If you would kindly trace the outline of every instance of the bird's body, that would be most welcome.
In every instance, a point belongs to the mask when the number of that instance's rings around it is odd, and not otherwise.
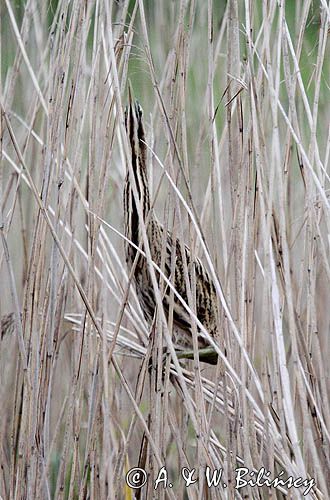
[[[151,208],[147,173],[145,136],[142,118],[142,109],[138,102],[133,103],[131,98],[125,114],[125,122],[128,139],[131,151],[131,161],[132,171],[128,167],[125,183],[124,195],[125,235],[129,241],[143,250],[141,224],[133,192],[131,174],[133,173],[149,244],[152,261],[159,267],[164,269],[165,276],[170,279],[179,295],[188,303],[186,282],[187,278],[184,272],[186,266],[189,281],[191,284],[192,272],[192,265],[195,273],[195,284],[196,314],[199,320],[211,336],[215,335],[217,324],[217,301],[215,288],[212,280],[200,260],[196,258],[192,261],[190,249],[177,239],[174,240],[170,232],[166,231],[166,238],[164,234],[164,228],[157,219]],[[191,320],[190,316],[177,297],[170,298],[170,289],[165,283],[163,293],[163,306],[166,314],[173,303],[173,321],[176,333],[174,340],[177,349],[192,349],[192,344]],[[147,263],[146,256],[139,254],[134,271],[134,279],[138,298],[145,317],[150,324],[153,319],[156,306],[154,291]],[[129,269],[133,266],[137,252],[136,248],[127,241],[126,246],[126,258]],[[204,357],[200,356],[200,360],[213,364],[217,362],[217,355],[213,353]],[[208,345],[204,337],[199,336],[199,348],[204,349]],[[173,260],[174,258],[174,280],[170,278]],[[162,258],[163,248],[166,244],[165,254]],[[158,278],[160,273],[155,273]]]

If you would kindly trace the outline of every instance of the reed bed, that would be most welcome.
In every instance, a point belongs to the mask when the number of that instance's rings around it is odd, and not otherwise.
[[[330,229],[329,170],[330,138],[329,3],[325,1],[171,1],[19,1],[4,0],[0,6],[1,39],[0,268],[0,463],[0,496],[4,499],[206,499],[329,498],[330,473],[329,338]],[[122,194],[129,151],[123,119],[129,81],[144,110],[151,192],[157,218],[201,259],[213,277],[219,302],[218,335],[214,340],[204,331],[220,361],[210,368],[197,360],[179,360],[171,347],[171,324],[161,306],[163,286],[170,286],[174,301],[175,292],[171,281],[162,276],[157,293],[159,306],[151,328],[145,321],[125,262]],[[259,471],[264,478],[283,480],[274,486],[256,484]],[[192,303],[182,305],[190,312],[194,332],[199,326]],[[243,467],[251,484],[237,483]],[[144,476],[133,473],[137,467],[146,471],[146,484],[138,487]],[[220,484],[209,485],[214,473],[222,474]],[[151,272],[158,274],[145,249]],[[163,355],[164,344],[173,355]]]

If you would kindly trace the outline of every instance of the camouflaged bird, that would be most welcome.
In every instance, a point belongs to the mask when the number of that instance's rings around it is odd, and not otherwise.
[[[161,259],[164,242],[164,229],[157,219],[151,207],[147,171],[145,135],[143,123],[143,112],[140,104],[132,99],[130,90],[129,95],[129,103],[125,112],[125,124],[131,155],[131,164],[143,217],[150,249],[152,261],[161,268]],[[177,239],[173,239],[171,233],[167,231],[166,238],[166,252],[164,266],[164,275],[170,279],[172,255],[175,250],[174,288],[188,305],[182,248],[184,250],[189,279],[191,283],[191,268],[194,263],[196,300],[196,314],[199,320],[211,336],[215,334],[217,326],[217,299],[214,284],[206,269],[198,258],[191,259],[191,252],[188,246],[184,245]],[[138,258],[134,272],[134,280],[138,299],[145,317],[149,324],[153,321],[156,305],[156,301],[146,257],[140,254]],[[125,181],[124,194],[125,237],[132,243],[143,250],[141,225],[136,203],[133,192],[130,170],[127,165],[127,172]],[[173,299],[174,345],[184,358],[193,358],[193,351],[182,353],[182,349],[193,349],[191,325],[192,321],[189,314],[175,295]],[[217,364],[217,354],[208,344],[205,338],[199,335],[198,340],[199,350],[199,359],[210,364]],[[133,265],[137,251],[130,243],[126,241],[125,246],[127,264],[130,270]],[[170,307],[170,288],[165,286],[165,290],[163,294],[163,306],[166,314]],[[159,272],[156,275],[159,280]]]

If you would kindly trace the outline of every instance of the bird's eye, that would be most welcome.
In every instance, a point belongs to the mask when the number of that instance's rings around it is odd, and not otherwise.
[[[139,119],[141,119],[142,118],[143,112],[142,108],[138,101],[136,101],[135,110],[136,108],[136,113]]]

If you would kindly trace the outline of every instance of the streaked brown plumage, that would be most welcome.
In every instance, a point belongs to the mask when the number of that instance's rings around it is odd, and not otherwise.
[[[130,92],[128,106],[125,113],[125,124],[131,152],[132,167],[147,234],[152,260],[161,268],[161,257],[164,240],[163,236],[164,228],[158,221],[150,206],[150,200],[147,173],[145,135],[142,117],[142,109],[138,102],[132,100]],[[215,288],[213,282],[208,273],[199,259],[194,259],[196,290],[196,309],[197,317],[212,337],[215,333],[217,322],[217,301]],[[182,258],[182,246],[185,253],[189,279],[191,279],[191,251],[186,245],[182,245],[177,238],[174,242],[171,233],[167,232],[166,241],[166,252],[164,270],[165,275],[169,278],[173,249],[175,245],[175,268],[174,285],[176,290],[188,304],[184,269],[184,262]],[[134,279],[138,298],[146,319],[150,324],[154,316],[156,304],[153,287],[149,273],[146,258],[141,254],[137,261],[134,273]],[[129,170],[127,167],[124,195],[125,235],[131,242],[143,249],[141,227],[134,197]],[[180,302],[174,297],[173,321],[177,332],[174,341],[177,349],[192,349],[191,318]],[[205,349],[208,345],[204,338],[199,337],[199,348],[203,349],[199,355],[200,360],[214,365],[217,361],[217,354],[211,349]],[[136,256],[137,251],[131,244],[125,243],[126,258],[129,269],[131,269]],[[169,287],[165,287],[163,302],[165,312],[169,311],[170,297]],[[182,357],[193,357],[192,353]]]
[[[0,339],[2,340],[5,335],[12,335],[15,329],[15,316],[13,312],[2,316],[0,323]]]

